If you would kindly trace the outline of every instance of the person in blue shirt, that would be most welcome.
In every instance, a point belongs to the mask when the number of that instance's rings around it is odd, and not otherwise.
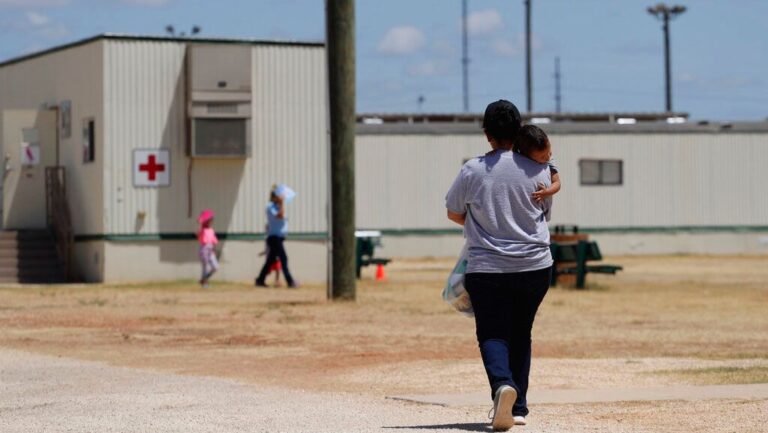
[[[266,210],[267,220],[267,239],[268,251],[266,261],[255,281],[255,285],[261,287],[267,287],[265,280],[273,264],[279,259],[288,287],[294,288],[299,287],[289,271],[288,260],[283,244],[288,230],[288,222],[285,215],[283,198],[273,190],[270,195],[270,202],[267,206]]]

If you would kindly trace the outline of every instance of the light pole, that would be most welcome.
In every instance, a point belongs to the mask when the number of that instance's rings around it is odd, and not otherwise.
[[[686,7],[678,5],[673,6],[669,6],[663,3],[658,3],[656,6],[647,8],[647,12],[663,22],[665,57],[665,75],[666,97],[666,112],[672,112],[671,81],[670,39],[669,36],[669,21],[675,18],[686,11]]]
[[[468,43],[467,0],[462,0],[462,56],[463,90],[463,104],[464,112],[469,112],[469,86],[468,69],[470,61],[468,55]]]
[[[527,104],[527,112],[529,113],[533,111],[532,88],[532,76],[531,53],[531,0],[524,0],[526,12],[526,82]]]
[[[166,32],[172,37],[185,37],[187,36],[186,32],[181,32],[177,33],[173,25],[167,25],[165,28]],[[190,36],[198,35],[202,30],[200,26],[194,25],[190,31]]]

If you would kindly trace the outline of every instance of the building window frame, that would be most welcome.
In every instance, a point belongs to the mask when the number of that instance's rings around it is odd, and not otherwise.
[[[579,171],[580,185],[585,186],[622,186],[624,176],[623,159],[608,159],[588,158],[579,160]],[[612,168],[608,168],[613,164],[617,165]]]
[[[83,151],[83,163],[90,163],[95,162],[96,150],[96,144],[95,117],[83,118],[82,127]]]

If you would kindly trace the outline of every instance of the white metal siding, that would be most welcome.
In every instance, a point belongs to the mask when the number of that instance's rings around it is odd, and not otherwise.
[[[763,197],[768,188],[768,179],[761,175],[761,167],[768,159],[768,134],[744,133],[687,133],[681,134],[552,134],[553,153],[561,170],[563,189],[555,197],[552,224],[575,224],[588,227],[762,226],[768,225],[768,202]],[[464,158],[480,155],[490,149],[481,132],[476,135],[358,135],[357,140],[357,213],[359,227],[389,229],[436,229],[457,227],[445,218],[444,196],[458,172]],[[619,159],[623,161],[623,184],[619,186],[583,186],[579,184],[579,159]]]
[[[194,218],[202,209],[211,208],[216,212],[215,228],[220,232],[241,233],[263,232],[265,223],[264,209],[272,183],[286,182],[299,193],[288,209],[291,232],[317,232],[325,230],[326,172],[327,156],[324,52],[322,48],[289,46],[256,46],[252,47],[253,79],[252,151],[250,158],[230,160],[194,159],[191,170],[192,218],[187,215],[189,189],[187,179],[189,160],[185,153],[184,45],[176,42],[126,41],[108,41],[106,52],[106,114],[108,122],[109,164],[106,168],[107,233],[116,234],[189,232],[195,228]],[[154,189],[132,187],[131,152],[138,148],[166,148],[171,151],[171,187]],[[146,215],[143,221],[138,217],[142,211]]]
[[[459,171],[465,159],[483,154],[490,148],[481,133],[476,136],[464,135],[358,135],[356,139],[356,194],[357,224],[359,228],[394,229],[425,229],[453,227],[446,217],[444,201],[445,194]]]

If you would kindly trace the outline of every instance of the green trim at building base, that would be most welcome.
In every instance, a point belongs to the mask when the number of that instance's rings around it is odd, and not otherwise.
[[[579,233],[602,234],[673,234],[756,233],[768,233],[768,226],[745,226],[731,225],[729,226],[659,226],[637,227],[579,227]],[[79,242],[98,241],[123,242],[139,242],[173,240],[196,240],[196,234],[191,232],[177,232],[175,233],[124,234],[83,234],[75,236],[75,241]],[[441,228],[439,229],[373,229],[381,232],[383,236],[429,236],[462,235],[462,228]],[[217,233],[219,240],[250,241],[257,241],[266,239],[266,233]],[[310,241],[325,241],[329,236],[324,232],[289,233],[287,240]]]
[[[159,233],[137,234],[84,234],[75,236],[75,242],[101,241],[120,242],[141,242],[154,241],[177,240],[188,241],[197,239],[197,234],[189,232],[187,233],[180,232],[178,233]],[[264,233],[217,233],[217,239],[224,241],[228,240],[247,241],[263,241],[268,236]],[[288,234],[288,240],[317,241],[323,241],[327,239],[327,234],[320,232],[316,233],[309,232],[305,233]]]

